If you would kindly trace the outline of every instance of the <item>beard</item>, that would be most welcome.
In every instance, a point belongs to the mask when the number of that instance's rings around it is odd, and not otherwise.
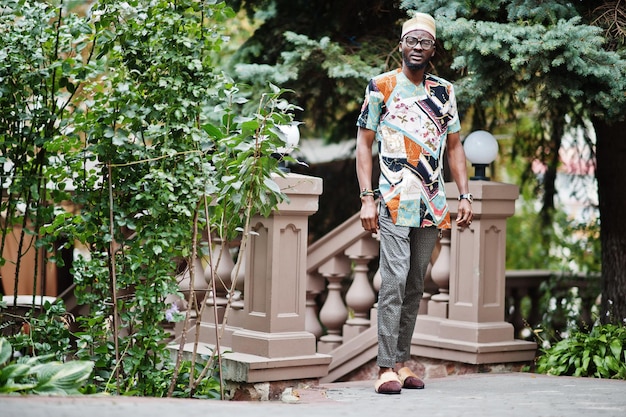
[[[430,58],[429,58],[425,60],[421,63],[419,64],[415,64],[411,62],[409,57],[403,51],[402,55],[404,64],[407,68],[412,71],[421,70],[425,68],[430,62]]]

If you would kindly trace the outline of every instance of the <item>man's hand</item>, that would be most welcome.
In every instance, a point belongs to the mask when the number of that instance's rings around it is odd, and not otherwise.
[[[379,227],[378,220],[377,203],[373,196],[366,196],[361,199],[362,204],[360,212],[360,217],[363,229],[372,233],[377,233]]]
[[[462,227],[468,227],[471,223],[473,219],[473,213],[471,203],[467,199],[463,199],[459,201],[458,207],[458,211],[456,221],[457,226]]]

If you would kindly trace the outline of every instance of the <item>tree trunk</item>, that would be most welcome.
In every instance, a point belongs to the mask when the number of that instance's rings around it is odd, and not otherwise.
[[[601,223],[602,279],[602,322],[624,323],[626,316],[626,222],[623,217],[626,213],[626,121],[610,123],[606,120],[597,119],[593,121],[597,139],[596,146],[597,166],[596,177],[598,185],[599,207]]]
[[[557,193],[556,184],[557,172],[560,160],[559,151],[560,151],[565,128],[565,111],[561,112],[560,109],[547,118],[552,120],[550,130],[550,136],[543,147],[543,151],[547,156],[543,162],[547,164],[547,169],[544,175],[543,190],[544,188],[543,202],[540,214],[542,229],[554,229],[553,223],[555,207],[554,198]],[[547,234],[543,234],[542,239],[544,247],[549,248],[551,238]]]

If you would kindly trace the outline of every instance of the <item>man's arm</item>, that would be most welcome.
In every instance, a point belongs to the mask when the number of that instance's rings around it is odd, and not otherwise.
[[[356,168],[360,191],[365,190],[372,190],[372,147],[375,140],[375,132],[368,129],[359,127],[357,132],[356,149]],[[373,195],[366,195],[361,198],[361,205],[360,217],[363,228],[369,232],[376,233],[378,229],[378,217],[375,199]]]
[[[469,192],[466,164],[466,158],[460,138],[459,132],[448,134],[447,140],[448,156],[448,160],[451,172],[460,194],[465,194]],[[456,221],[458,226],[465,227],[471,223],[473,216],[471,204],[466,198],[459,201],[458,210]]]

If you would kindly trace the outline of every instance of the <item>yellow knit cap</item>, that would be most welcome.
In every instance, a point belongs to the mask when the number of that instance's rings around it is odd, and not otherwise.
[[[416,30],[422,30],[427,32],[432,35],[433,38],[436,39],[436,29],[435,22],[434,18],[430,15],[425,13],[416,13],[414,17],[404,23],[402,28],[402,32],[401,39],[409,32]]]

